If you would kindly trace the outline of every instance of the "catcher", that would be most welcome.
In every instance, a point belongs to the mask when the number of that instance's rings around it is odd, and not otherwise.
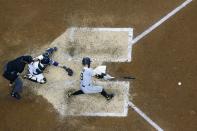
[[[43,74],[44,71],[47,66],[52,65],[56,67],[60,67],[64,69],[68,74],[70,76],[74,75],[73,74],[73,73],[72,69],[69,68],[65,66],[60,64],[57,62],[52,60],[50,57],[53,53],[53,52],[58,50],[57,49],[55,46],[54,48],[50,48],[46,50],[43,54],[35,58],[34,57],[34,62],[33,62],[28,65],[29,68],[28,69],[29,73],[28,74],[24,76],[24,78],[32,81],[35,82],[42,84],[45,84],[47,81]]]
[[[69,97],[76,95],[85,94],[100,93],[103,96],[108,100],[111,100],[114,96],[113,94],[109,94],[103,89],[104,88],[100,86],[96,86],[92,84],[92,77],[95,77],[100,79],[103,78],[107,79],[107,78],[109,79],[114,78],[104,73],[98,74],[97,75],[96,71],[91,68],[90,69],[91,59],[89,57],[85,57],[84,59],[83,57],[82,64],[84,67],[81,73],[80,78],[80,90],[77,91],[73,93],[69,92],[68,94],[68,98]]]

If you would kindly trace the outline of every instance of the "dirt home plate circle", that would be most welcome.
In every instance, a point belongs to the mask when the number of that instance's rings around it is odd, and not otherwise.
[[[74,69],[74,73],[72,77],[70,77],[60,69],[51,67],[48,68],[49,71],[46,75],[48,83],[38,86],[40,87],[33,88],[36,94],[43,96],[48,102],[52,104],[54,108],[60,115],[64,117],[69,116],[111,116],[126,117],[128,113],[129,94],[130,82],[128,81],[104,81],[95,79],[94,84],[104,87],[107,91],[115,94],[115,96],[110,102],[106,102],[100,95],[83,95],[75,97],[69,98],[69,99],[65,97],[67,92],[71,90],[78,90],[80,86],[79,76],[81,72],[82,66],[81,61],[83,57],[87,56],[92,59],[92,67],[95,68],[99,66],[104,62],[130,62],[132,58],[131,55],[132,48],[132,44],[133,28],[77,28],[73,27],[66,30],[66,32],[61,35],[51,43],[50,47],[57,47],[58,51],[53,54],[53,60],[57,61],[65,65]]]

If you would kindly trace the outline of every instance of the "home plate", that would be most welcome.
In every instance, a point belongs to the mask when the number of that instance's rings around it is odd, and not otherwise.
[[[67,98],[68,91],[74,91],[79,90],[79,83],[80,73],[82,69],[81,61],[83,57],[88,56],[93,60],[92,64],[92,68],[95,68],[100,65],[104,62],[125,62],[131,61],[131,43],[133,32],[132,28],[70,28],[59,37],[53,41],[50,47],[56,46],[59,50],[53,54],[53,60],[54,60],[71,68],[74,70],[74,74],[71,78],[67,74],[63,69],[51,66],[46,69],[46,73],[44,73],[47,79],[47,83],[42,85],[36,83],[30,82],[26,80],[25,83],[32,88],[35,93],[42,96],[58,111],[61,116],[127,116],[129,99],[129,82],[119,81],[106,81],[95,79],[93,80],[95,85],[103,86],[106,91],[115,94],[115,96],[112,100],[108,101],[100,94],[85,94],[71,97]],[[34,53],[38,55],[38,52]],[[43,51],[45,50],[43,47]]]

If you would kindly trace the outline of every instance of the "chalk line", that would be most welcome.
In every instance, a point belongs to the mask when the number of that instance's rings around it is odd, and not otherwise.
[[[132,58],[132,50],[133,42],[132,44],[133,34],[133,30],[131,27],[128,32],[128,62],[131,62]]]
[[[191,2],[193,1],[191,0],[186,0],[186,1],[172,11],[165,16],[160,20],[154,24],[142,33],[133,39],[132,42],[134,44],[144,37],[145,36],[155,29],[167,20],[174,15],[183,8]]]
[[[133,109],[142,117],[151,125],[157,130],[159,131],[163,131],[164,130],[160,127],[154,122],[144,113],[130,101],[129,104],[129,106]]]
[[[71,42],[74,42],[74,38],[76,31],[82,31],[87,32],[85,31],[100,32],[128,32],[128,48],[127,52],[128,52],[127,57],[126,61],[125,58],[121,58],[115,61],[112,62],[131,62],[132,58],[132,50],[133,42],[132,44],[133,36],[133,28],[130,27],[126,28],[108,28],[98,27],[94,28],[90,27],[71,27],[68,29],[66,30],[69,30],[69,38]],[[71,61],[81,61],[81,58],[78,59],[74,58],[76,59]],[[100,61],[100,59],[96,59],[92,58],[92,60],[96,61]],[[105,59],[105,61],[111,62],[110,57],[109,59]]]
[[[80,27],[76,29],[79,29],[77,30],[88,31],[86,30],[93,31],[104,31],[117,32],[121,32],[119,31],[123,32],[127,32],[133,29],[131,28],[106,28],[98,27],[94,28],[88,27]],[[75,28],[76,28],[76,27],[75,26]]]

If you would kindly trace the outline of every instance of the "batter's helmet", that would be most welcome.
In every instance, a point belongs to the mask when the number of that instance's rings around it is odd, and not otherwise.
[[[82,65],[88,65],[88,67],[90,67],[91,61],[92,60],[88,57],[84,57],[82,60]]]

